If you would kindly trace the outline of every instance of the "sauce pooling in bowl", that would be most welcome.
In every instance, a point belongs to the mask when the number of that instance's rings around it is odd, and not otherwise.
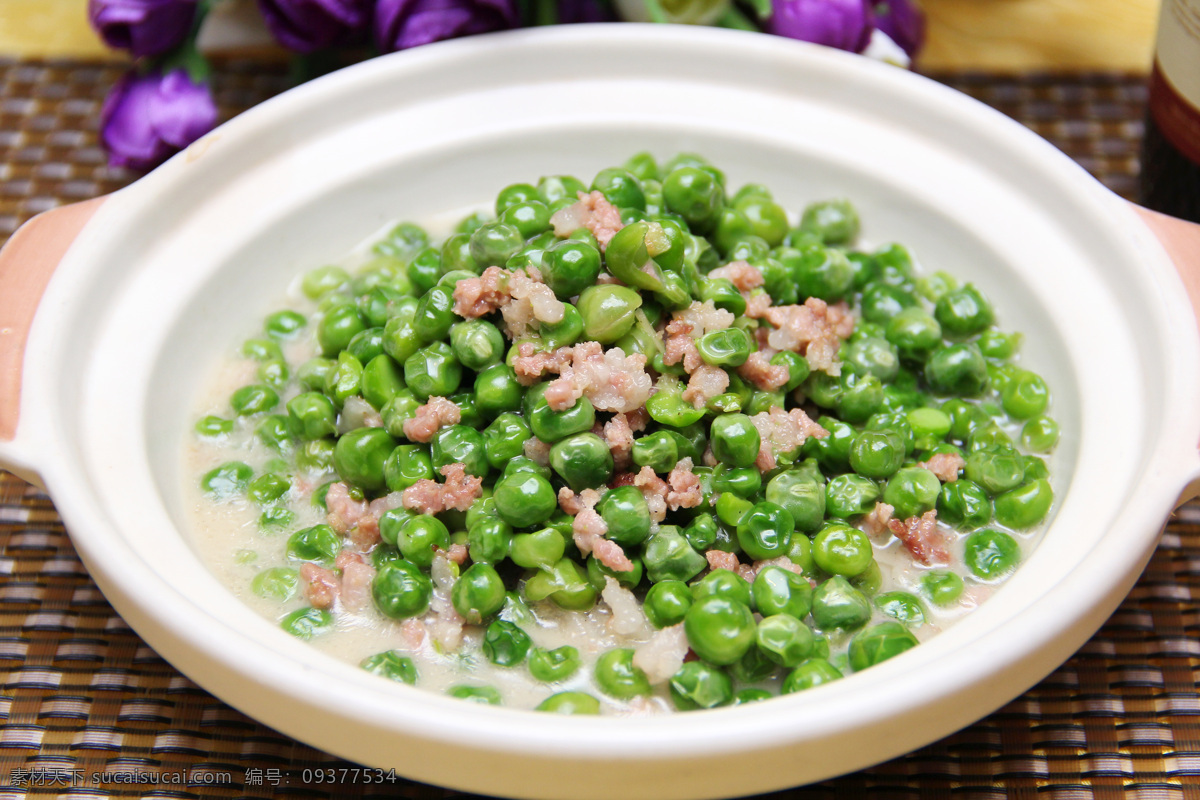
[[[943,272],[921,275],[904,246],[861,249],[857,211],[844,199],[813,203],[793,217],[760,185],[728,192],[722,171],[689,154],[662,164],[642,153],[620,168],[601,170],[590,186],[565,175],[509,186],[497,196],[494,215],[472,215],[437,246],[418,225],[400,224],[373,246],[372,258],[360,267],[320,266],[302,278],[294,306],[271,315],[214,380],[187,447],[199,547],[228,586],[287,631],[382,676],[479,702],[574,714],[708,708],[804,690],[897,656],[976,607],[1019,563],[1054,501],[1045,461],[1058,437],[1044,380],[1018,365],[1019,334],[1002,332],[985,294]]]

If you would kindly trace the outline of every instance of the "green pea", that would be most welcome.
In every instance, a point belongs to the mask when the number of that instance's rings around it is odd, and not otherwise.
[[[231,395],[231,405],[236,414],[240,416],[246,416],[271,410],[279,403],[279,396],[276,391],[269,386],[258,384],[241,387]]]
[[[744,314],[746,307],[746,300],[728,279],[722,278],[704,278],[700,284],[700,301],[712,301],[715,307],[729,311],[737,316]]]
[[[699,661],[693,661],[684,664],[669,681],[669,689],[675,707],[680,710],[709,709],[729,704],[733,698],[733,684],[729,676],[718,667]]]
[[[987,529],[969,534],[964,544],[964,562],[973,575],[981,579],[990,580],[1004,575],[1013,570],[1020,559],[1020,547],[1012,535],[999,531]]]
[[[400,492],[415,484],[420,480],[435,478],[429,454],[423,447],[415,445],[399,445],[393,449],[384,462],[384,479],[389,492]]]
[[[841,351],[843,363],[852,371],[861,375],[871,375],[883,382],[888,382],[895,378],[900,368],[900,361],[898,349],[885,339],[877,337],[863,337],[852,342]]]
[[[927,571],[921,578],[921,588],[929,597],[934,604],[942,606],[950,605],[958,600],[965,588],[963,580],[959,575],[948,570],[938,570]]]
[[[275,414],[264,417],[255,428],[256,437],[266,446],[282,453],[289,453],[293,447],[292,427],[288,416]]]
[[[712,514],[700,513],[684,528],[683,535],[691,547],[698,552],[703,552],[714,547],[718,533],[718,525]],[[703,502],[700,507],[708,507]]]
[[[795,526],[790,513],[782,507],[766,500],[754,505],[752,509],[741,518],[737,525],[737,539],[743,551],[754,560],[770,559],[783,555],[788,551]]]
[[[484,451],[489,464],[494,468],[502,468],[524,452],[524,442],[530,438],[530,430],[524,419],[517,414],[505,412],[499,415],[484,431]]]
[[[299,576],[296,570],[288,568],[278,567],[263,570],[256,574],[251,583],[251,590],[259,597],[281,601],[285,601],[294,596],[299,586]]]
[[[642,299],[638,292],[626,286],[608,284],[588,286],[580,293],[577,308],[583,320],[585,340],[597,341],[603,344],[612,344],[630,332],[636,320],[635,311],[642,306]]]
[[[561,440],[553,445],[550,452],[550,462],[555,472],[575,491],[602,486],[611,478],[613,471],[613,459],[608,445],[596,434],[588,432],[574,435]]]
[[[234,428],[234,424],[232,420],[228,420],[214,415],[208,415],[198,420],[194,428],[199,435],[207,437],[218,437],[232,432]]]
[[[419,226],[410,222],[403,222],[396,226],[382,239],[374,245],[373,249],[377,253],[405,261],[421,249],[428,245],[428,234]]]
[[[325,632],[334,626],[334,617],[328,610],[308,607],[295,610],[284,616],[281,622],[281,627],[289,633],[303,640],[309,640],[314,636]]]
[[[1023,482],[1025,475],[1023,458],[1013,447],[1004,445],[996,445],[982,448],[969,453],[966,459],[965,476],[985,490],[994,495],[1016,487]]]
[[[436,550],[446,550],[449,545],[449,532],[444,524],[435,517],[428,515],[416,515],[406,520],[400,528],[395,538],[397,546],[405,559],[423,569],[428,569],[432,564]]]
[[[385,354],[380,354],[369,361],[363,370],[361,384],[363,397],[375,408],[380,410],[401,391],[405,388],[400,368],[392,358]]]
[[[403,314],[395,316],[388,320],[384,327],[382,341],[383,350],[398,363],[402,364],[419,352],[424,342],[417,332],[413,321],[414,314]]]
[[[713,421],[710,432],[710,440],[714,455],[720,461],[735,467],[749,467],[754,465],[760,448],[760,434],[746,414],[723,414]]]
[[[846,199],[834,199],[810,204],[803,211],[800,226],[802,230],[817,234],[824,244],[845,244],[851,242],[858,234],[860,223],[856,208]]]
[[[755,642],[755,625],[753,616],[746,604],[720,596],[708,596],[695,602],[687,612],[684,621],[684,629],[691,647],[700,658],[718,666],[731,664],[743,657]]]
[[[592,191],[601,191],[608,201],[619,208],[645,209],[645,197],[640,183],[634,175],[627,170],[619,168],[606,168],[597,174],[591,186]]]
[[[812,617],[817,626],[823,629],[855,630],[868,622],[871,615],[871,604],[864,594],[856,589],[843,576],[835,575],[819,585],[814,592],[812,607]]]
[[[368,328],[355,335],[350,341],[346,348],[346,352],[354,356],[360,363],[365,364],[377,356],[383,353],[383,327],[377,328]]]
[[[356,304],[346,303],[340,305],[336,305],[326,311],[318,327],[318,341],[323,354],[327,357],[335,356],[347,347],[354,337],[366,329],[366,324]]]
[[[536,437],[544,442],[553,443],[572,435],[591,430],[595,423],[595,409],[588,397],[579,397],[573,406],[562,411],[553,411],[545,401],[543,392],[535,397],[531,412],[527,415],[531,430]]]
[[[682,217],[692,230],[701,231],[709,229],[714,225],[725,200],[723,187],[711,173],[699,168],[686,166],[675,169],[666,176],[662,184],[663,200],[667,210]]]
[[[727,569],[716,569],[711,571],[701,579],[690,586],[695,602],[711,596],[717,596],[736,601],[749,607],[751,603],[751,585],[744,578]]]
[[[301,285],[302,290],[308,298],[315,300],[341,287],[349,282],[350,276],[343,268],[331,265],[318,268],[306,273]]]
[[[330,562],[334,561],[341,549],[342,544],[341,537],[329,526],[325,524],[319,524],[295,532],[288,538],[287,549],[288,556],[294,559],[305,561],[313,561]]]
[[[931,387],[938,392],[970,397],[979,395],[987,385],[988,377],[986,363],[977,346],[973,343],[962,343],[941,346],[930,354],[925,367],[925,376]]]
[[[458,577],[451,590],[451,601],[457,612],[470,624],[481,624],[484,620],[492,617],[503,608],[506,600],[506,591],[502,579],[491,565],[484,563],[474,563]]]
[[[691,402],[682,400],[682,387],[675,385],[664,386],[665,380],[660,379],[658,389],[649,399],[646,404],[647,411],[652,419],[661,424],[677,428],[685,427],[699,422],[705,415],[705,408],[695,408]]]
[[[506,667],[516,666],[524,662],[532,643],[528,634],[515,624],[504,620],[496,620],[488,625],[483,638],[482,649],[489,661],[499,666]]]
[[[799,295],[805,297],[817,297],[832,302],[839,300],[852,288],[854,277],[854,270],[844,252],[838,248],[817,246],[802,252],[793,273]]]
[[[797,531],[813,531],[820,527],[826,511],[826,491],[823,482],[815,479],[806,471],[795,469],[781,472],[768,482],[765,495],[767,501],[782,507],[790,513]]]
[[[470,236],[469,245],[471,257],[479,267],[484,268],[491,266],[504,266],[508,259],[520,250],[525,240],[518,228],[506,222],[494,221],[479,226]]]
[[[1043,415],[1037,415],[1028,420],[1023,427],[1021,435],[1021,441],[1024,447],[1034,452],[1041,453],[1051,452],[1058,441],[1060,433],[1058,424],[1050,417]]]
[[[634,547],[643,543],[649,536],[652,522],[647,504],[641,491],[634,486],[624,486],[609,491],[596,507],[607,526],[607,537],[624,547]]]
[[[577,672],[582,665],[582,660],[576,647],[568,645],[553,649],[547,649],[536,647],[529,652],[528,665],[530,673],[536,680],[547,683],[559,682],[568,678]]]
[[[842,673],[826,659],[817,657],[808,659],[802,662],[787,675],[780,690],[784,694],[789,694],[813,688],[833,681],[843,677]]]
[[[291,310],[285,310],[269,315],[264,322],[264,329],[268,335],[280,339],[288,339],[293,337],[306,326],[307,320],[302,314]]]
[[[827,573],[849,577],[858,575],[866,570],[874,561],[874,554],[870,541],[865,533],[842,523],[830,522],[812,540],[812,553],[816,565]]]
[[[549,569],[563,557],[565,550],[565,540],[554,528],[546,528],[536,532],[512,536],[508,554],[510,559],[519,566],[528,569]]]
[[[594,715],[600,713],[600,704],[598,699],[585,693],[576,691],[567,691],[554,694],[548,697],[539,704],[535,710],[566,715]]]
[[[806,578],[782,567],[771,565],[760,570],[751,588],[755,609],[766,618],[781,614],[786,614],[799,619],[805,618],[811,610],[812,594],[811,586]]]
[[[481,477],[486,477],[490,468],[486,454],[484,436],[478,431],[466,425],[452,425],[440,429],[434,435],[431,441],[431,461],[435,472],[450,464],[463,463],[467,473]]]
[[[457,323],[449,328],[452,353],[463,366],[477,371],[502,360],[505,352],[505,339],[496,326],[484,320],[475,319]]]
[[[948,335],[956,337],[970,336],[981,332],[992,324],[994,317],[990,304],[973,285],[968,284],[963,287],[946,292],[936,303],[935,313],[936,318]]]
[[[269,339],[256,338],[248,340],[243,344],[242,353],[244,357],[260,361],[283,361],[284,357],[278,343]]]
[[[987,493],[981,486],[967,479],[960,479],[944,485],[937,501],[937,508],[940,519],[961,529],[970,529],[982,527],[992,520],[992,503]]]
[[[435,342],[408,357],[404,362],[404,380],[408,387],[418,398],[423,399],[433,396],[449,396],[458,388],[462,377],[462,368],[450,347],[442,342]]]
[[[786,613],[782,613],[765,618],[758,623],[756,630],[756,642],[759,650],[771,661],[786,668],[794,668],[814,654],[814,632],[796,618]]]
[[[896,346],[903,358],[914,358],[910,353],[913,346],[921,346],[929,337],[930,323],[936,327],[937,339],[927,346],[932,347],[941,342],[941,330],[934,318],[918,306],[917,298],[904,289],[873,281],[864,288],[861,301],[863,317],[869,322],[887,326],[888,331],[887,340]],[[891,322],[907,310],[911,311],[913,320],[920,319],[921,325],[915,329],[914,333],[902,334],[901,331],[908,331],[909,322],[900,323],[893,333]]]
[[[567,199],[574,202],[580,192],[587,192],[586,186],[575,177],[564,175],[543,177],[538,181],[537,188],[538,196],[543,202],[550,204],[563,199]]]
[[[502,705],[502,699],[498,690],[490,686],[456,685],[447,690],[447,695],[456,698],[479,704],[498,706]]]
[[[749,336],[738,327],[708,332],[695,343],[703,360],[709,365],[724,367],[738,367],[745,363],[752,349]]]
[[[503,519],[515,528],[524,528],[534,526],[548,519],[557,506],[556,493],[547,479],[538,474],[522,472],[506,475],[495,485],[494,494],[497,511]]]
[[[994,501],[996,520],[1002,524],[1017,530],[1031,528],[1043,520],[1048,512],[1053,502],[1053,490],[1048,481],[1041,477],[1024,483],[997,496]]]
[[[652,583],[657,583],[666,580],[688,581],[697,575],[707,567],[707,562],[704,556],[694,550],[675,526],[664,525],[646,541],[643,559],[647,575]]]
[[[774,696],[770,691],[753,687],[751,688],[741,689],[734,694],[731,704],[735,706],[740,705],[745,705],[770,699]]]
[[[905,457],[905,446],[899,435],[892,431],[873,431],[867,430],[855,437],[850,452],[850,465],[862,479],[854,481],[858,476],[838,476],[850,482],[845,488],[851,489],[861,498],[862,502],[873,502],[878,495],[877,486],[872,497],[866,497],[875,483],[870,481],[862,482],[870,478],[882,479],[891,477],[900,469]],[[847,516],[857,513],[866,513],[862,510],[851,510],[849,514],[836,514],[836,516]]]
[[[1045,411],[1049,398],[1049,391],[1043,379],[1034,373],[1027,371],[1020,371],[1002,390],[1002,403],[1005,411],[1015,419],[1027,419],[1035,417]]]
[[[291,482],[284,477],[271,473],[266,473],[256,478],[249,483],[247,489],[247,495],[252,501],[262,504],[270,503],[278,500],[286,494],[291,488]]]
[[[396,650],[392,650],[369,656],[360,663],[361,668],[373,674],[398,682],[415,685],[418,679],[418,671],[413,659]]]
[[[433,583],[417,565],[401,559],[381,565],[371,584],[371,594],[380,613],[393,619],[406,619],[423,614],[430,605],[430,600],[433,594]]]
[[[349,483],[369,491],[376,491],[385,488],[384,469],[385,461],[397,445],[396,440],[381,428],[359,428],[345,434],[338,439],[334,452],[333,464],[341,478]]]
[[[896,349],[901,358],[911,361],[924,361],[942,342],[942,329],[937,320],[922,308],[916,306],[899,309],[887,321],[886,338]],[[898,291],[890,288],[891,292]]]
[[[524,239],[528,239],[549,230],[551,226],[549,221],[551,213],[548,207],[539,200],[531,198],[522,202],[511,204],[500,216],[501,221],[517,229]]]
[[[335,445],[332,439],[320,439],[303,443],[296,454],[297,466],[306,471],[313,473],[325,472],[332,469]]]
[[[472,562],[496,564],[508,557],[513,535],[511,525],[498,518],[483,518],[468,527],[468,551]]]
[[[981,333],[978,342],[982,352],[987,358],[1002,359],[1009,359],[1015,354],[1020,344],[1021,334],[1017,333],[1007,334],[992,328]]]
[[[646,674],[633,664],[634,650],[630,648],[616,648],[605,653],[597,660],[594,671],[595,683],[602,692],[618,699],[626,700],[650,694],[651,688]]]
[[[298,436],[303,439],[310,440],[335,435],[337,431],[337,412],[332,402],[324,394],[317,392],[309,392],[298,395],[288,402],[286,407]]]
[[[586,610],[592,607],[596,600],[598,593],[588,580],[583,568],[570,558],[563,558],[548,570],[540,571],[526,580],[524,586],[525,597],[533,603],[548,598],[561,607],[570,610]]]
[[[220,499],[226,498],[243,492],[250,482],[253,476],[253,469],[242,462],[231,461],[223,464],[206,473],[201,480],[202,489]]]
[[[747,499],[751,499],[758,495],[762,484],[762,475],[756,468],[729,468],[719,464],[713,471],[713,479],[712,488],[714,492],[731,492],[740,497]]]
[[[897,519],[906,519],[913,516],[919,516],[934,507],[941,491],[941,483],[933,473],[926,469],[918,467],[905,467],[896,472],[888,482],[883,492],[883,502],[892,505]]]
[[[601,257],[599,251],[589,243],[569,239],[559,241],[547,249],[544,260],[542,274],[545,281],[560,299],[565,300],[580,294],[584,289],[594,285],[601,269]]]
[[[753,508],[753,502],[741,498],[730,492],[719,495],[714,505],[718,519],[727,526],[736,528]]]
[[[661,629],[682,622],[694,599],[692,591],[682,580],[663,580],[652,585],[645,597],[643,608],[648,619],[654,627]]]
[[[925,624],[926,618],[924,607],[916,596],[904,591],[894,591],[882,594],[875,598],[875,606],[886,615],[908,626],[919,627]]]
[[[908,628],[898,622],[888,621],[877,624],[857,633],[851,640],[848,651],[849,662],[852,669],[857,672],[885,661],[917,645],[918,641]]]
[[[781,244],[789,228],[785,210],[768,197],[756,196],[746,196],[735,202],[735,207],[745,215],[753,234],[765,239],[770,247],[776,247]]]
[[[633,444],[631,454],[633,462],[639,467],[649,466],[657,473],[666,473],[673,469],[679,458],[677,441],[667,431],[658,431],[636,439]]]

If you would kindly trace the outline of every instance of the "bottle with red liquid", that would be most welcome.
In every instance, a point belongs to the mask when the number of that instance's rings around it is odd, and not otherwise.
[[[1162,0],[1154,63],[1150,83],[1141,171],[1141,203],[1149,208],[1181,218],[1200,222],[1200,0]]]

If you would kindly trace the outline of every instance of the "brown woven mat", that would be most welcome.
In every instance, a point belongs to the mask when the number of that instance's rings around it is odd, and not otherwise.
[[[205,693],[159,658],[113,613],[83,569],[47,496],[4,473],[0,483],[0,797],[79,796],[269,797],[285,794],[310,797],[405,796],[432,798],[458,794],[404,781],[371,788],[349,780],[321,784],[303,781],[304,769],[351,767],[254,722]],[[779,793],[776,797],[1079,797],[1200,798],[1200,697],[1195,676],[1200,663],[1200,504],[1189,504],[1172,520],[1154,559],[1128,599],[1097,635],[1061,669],[1004,709],[955,735],[889,763],[816,786]],[[117,189],[135,176],[106,167],[94,133],[103,93],[119,76],[118,68],[91,64],[0,61],[0,241],[36,211]],[[1003,110],[1060,146],[1119,194],[1132,195],[1145,94],[1139,79],[1115,75],[1039,76],[1020,79],[941,75],[943,81]],[[214,77],[223,112],[231,114],[284,88],[281,70],[254,64],[227,64]],[[157,775],[162,785],[93,782],[92,772]]]

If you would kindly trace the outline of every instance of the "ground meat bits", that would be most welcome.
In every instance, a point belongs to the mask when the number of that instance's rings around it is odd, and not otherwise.
[[[853,331],[854,320],[844,302],[831,306],[819,298],[809,297],[804,304],[771,307],[765,311],[765,318],[776,328],[768,334],[768,343],[771,348],[798,352],[804,355],[812,369],[826,372],[832,375],[840,375],[840,362],[836,359],[841,340],[850,336]]]
[[[440,471],[445,478],[445,484],[429,479],[422,479],[403,491],[402,500],[404,507],[422,514],[437,514],[450,509],[466,512],[475,500],[482,496],[482,478],[466,473],[465,465],[461,463],[454,463],[442,467]]]
[[[454,300],[453,313],[468,319],[481,317],[494,312],[512,299],[508,289],[509,272],[497,266],[487,267],[479,278],[460,279],[456,284],[453,295]]]
[[[578,192],[578,202],[557,211],[549,218],[556,236],[564,238],[580,228],[586,228],[594,235],[603,252],[615,234],[624,226],[617,208],[612,205],[599,190],[590,193]]]
[[[736,261],[708,272],[708,278],[724,278],[728,280],[741,292],[747,292],[764,285],[764,277],[759,269],[744,261]]]
[[[956,453],[937,453],[924,462],[918,462],[916,466],[930,470],[942,483],[952,482],[958,479],[959,472],[965,465],[965,461],[962,456]]]
[[[877,502],[873,510],[867,514],[863,521],[863,531],[871,536],[878,537],[890,532],[889,523],[894,512],[893,506],[882,502]]]
[[[828,431],[808,417],[802,409],[793,409],[787,413],[777,406],[773,406],[769,412],[761,412],[751,417],[751,421],[760,434],[760,449],[755,465],[763,472],[776,468],[778,454],[791,452],[803,444],[811,436],[823,438],[829,435]]]
[[[418,407],[413,418],[406,420],[403,425],[404,435],[411,441],[423,443],[429,442],[441,427],[458,424],[462,417],[460,408],[445,397],[431,396],[426,403]]]
[[[949,563],[950,557],[945,545],[944,539],[937,527],[936,510],[931,510],[919,517],[913,516],[902,522],[893,518],[887,523],[889,528],[910,552],[916,560],[925,565],[936,563],[944,564]]]
[[[723,368],[704,364],[697,369],[691,374],[686,388],[682,394],[682,399],[687,402],[691,402],[695,408],[703,408],[710,399],[723,393],[728,388],[730,381],[729,375]]]
[[[770,364],[771,353],[761,351],[755,351],[747,359],[737,370],[738,374],[758,388],[765,391],[772,391],[785,385],[790,378],[790,374],[786,366]]]
[[[693,473],[693,463],[691,458],[682,458],[668,474],[667,481],[669,488],[665,498],[670,510],[678,510],[682,508],[693,508],[699,506],[704,498],[699,478]]]

